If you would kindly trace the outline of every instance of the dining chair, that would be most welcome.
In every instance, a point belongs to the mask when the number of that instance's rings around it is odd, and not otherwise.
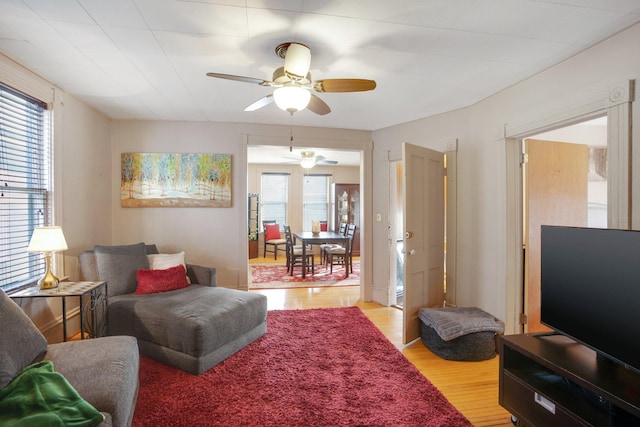
[[[287,267],[291,276],[293,276],[295,266],[298,265],[303,266],[303,249],[302,245],[294,245],[290,226],[284,225],[286,245],[287,257]],[[311,274],[315,274],[315,258],[311,248],[307,248],[306,257],[306,262],[307,272],[311,271]]]
[[[333,273],[333,265],[343,265],[346,271],[353,274],[352,250],[354,237],[356,230],[356,224],[348,224],[347,228],[346,235],[349,238],[346,247],[341,246],[327,249],[325,257],[326,256],[327,263],[330,267],[330,273]]]
[[[263,253],[265,258],[268,251],[274,253],[274,259],[277,260],[278,250],[281,246],[286,246],[286,240],[282,238],[280,231],[280,227],[275,220],[263,220],[264,238],[264,248]],[[272,250],[267,250],[268,246]]]
[[[320,251],[320,262],[323,266],[327,266],[327,258],[326,253],[328,249],[342,247],[341,245],[334,243],[327,243],[319,245]],[[342,235],[346,234],[348,224],[345,222],[341,222],[339,228],[338,233]]]

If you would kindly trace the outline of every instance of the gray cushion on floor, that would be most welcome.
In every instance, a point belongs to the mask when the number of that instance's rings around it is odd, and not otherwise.
[[[4,291],[0,290],[0,390],[9,384],[17,374],[45,352],[47,348],[47,340],[19,306],[6,295]]]
[[[444,341],[433,328],[426,325],[420,321],[421,340],[425,346],[434,353],[442,358],[447,360],[464,361],[477,361],[490,359],[496,356],[495,333],[491,331],[470,333],[448,341]]]
[[[419,318],[428,326],[432,327],[439,335],[443,340],[448,341],[470,333],[485,331],[490,331],[501,334],[504,330],[504,323],[488,313],[476,307],[444,307],[442,308],[423,308],[419,310]]]
[[[421,336],[423,344],[437,355],[445,359],[452,360],[478,361],[495,357],[495,337],[497,333],[502,333],[504,329],[504,323],[493,316],[476,307],[442,307],[440,308],[420,308],[419,313]]]

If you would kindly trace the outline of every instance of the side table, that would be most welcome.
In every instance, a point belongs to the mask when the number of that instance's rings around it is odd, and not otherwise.
[[[99,337],[106,334],[107,322],[107,282],[102,281],[96,282],[86,282],[60,282],[58,288],[48,289],[41,289],[37,286],[34,286],[20,290],[9,295],[12,299],[33,298],[61,298],[62,306],[63,337],[64,341],[68,341],[67,332],[67,322],[66,297],[78,297],[80,316],[80,325],[81,339],[85,338],[85,332],[89,332],[85,320],[85,304],[83,300],[85,296],[89,296],[88,307],[91,317],[91,337]]]

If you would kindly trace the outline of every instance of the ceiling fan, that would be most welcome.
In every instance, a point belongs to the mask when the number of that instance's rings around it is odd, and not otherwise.
[[[318,164],[327,165],[335,165],[339,162],[335,160],[330,160],[321,155],[315,155],[315,151],[303,151],[299,153],[301,157],[285,156],[285,158],[294,160],[300,163],[300,166],[305,169],[309,169]]]
[[[209,72],[206,76],[257,84],[261,86],[276,88],[274,92],[259,99],[246,107],[243,111],[253,111],[275,102],[282,109],[292,114],[306,108],[317,114],[322,115],[328,114],[331,110],[329,106],[311,91],[320,93],[369,91],[375,89],[376,81],[364,79],[328,79],[313,81],[310,72],[311,53],[310,48],[303,44],[294,42],[285,42],[275,47],[275,53],[284,60],[284,66],[275,70],[271,81],[257,78]]]

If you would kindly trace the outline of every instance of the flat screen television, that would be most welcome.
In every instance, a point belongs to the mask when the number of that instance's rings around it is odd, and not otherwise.
[[[597,354],[636,371],[640,373],[640,232],[625,230],[548,226],[541,227],[541,322],[558,333],[565,335],[595,350]]]

